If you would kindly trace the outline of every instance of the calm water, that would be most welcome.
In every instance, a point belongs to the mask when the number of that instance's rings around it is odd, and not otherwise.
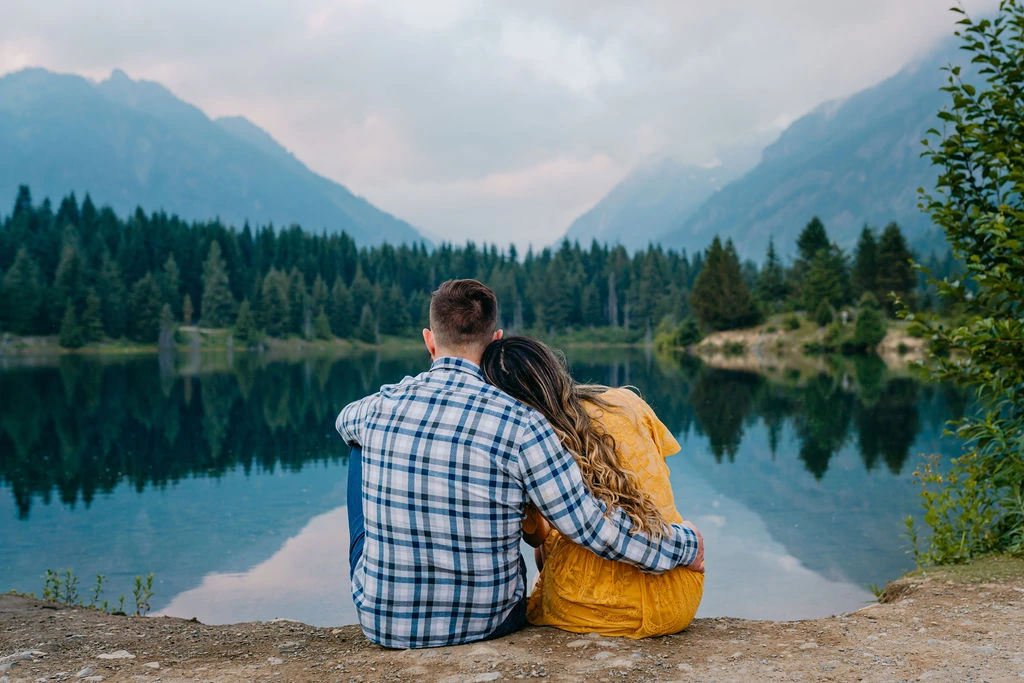
[[[425,353],[394,356],[269,362],[252,356],[105,361],[65,358],[40,367],[0,365],[0,576],[0,590],[43,591],[43,570],[70,568],[81,577],[80,594],[85,594],[98,572],[107,575],[107,599],[130,594],[134,575],[155,572],[154,611],[216,623],[284,617],[326,626],[356,621],[348,593],[346,502],[347,450],[333,431],[333,418],[344,404],[427,366]],[[920,453],[956,454],[956,443],[940,437],[945,420],[962,414],[966,400],[955,392],[888,375],[880,362],[849,363],[828,373],[769,380],[754,374],[711,369],[690,361],[653,359],[638,352],[570,352],[573,373],[582,380],[636,385],[681,442],[683,452],[669,459],[677,507],[706,534],[708,572],[701,616],[729,615],[757,618],[802,618],[853,610],[873,600],[868,585],[881,584],[910,568],[902,518],[919,510],[911,473]]]

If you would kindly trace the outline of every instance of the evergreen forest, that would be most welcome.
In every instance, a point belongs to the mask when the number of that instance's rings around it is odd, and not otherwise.
[[[470,276],[488,284],[499,298],[501,327],[515,332],[550,335],[586,330],[593,340],[635,341],[686,324],[705,332],[750,326],[771,313],[802,310],[819,317],[865,301],[876,301],[892,316],[892,292],[913,305],[927,307],[931,298],[910,266],[911,254],[900,228],[894,222],[880,231],[865,225],[853,255],[840,250],[816,216],[802,229],[793,263],[784,265],[770,242],[763,264],[740,260],[732,242],[715,237],[705,252],[690,255],[652,245],[632,253],[619,245],[569,243],[520,254],[514,246],[441,244],[359,246],[346,234],[314,234],[296,225],[233,228],[218,220],[188,222],[163,212],[147,214],[141,207],[126,219],[84,197],[81,203],[70,193],[54,208],[48,198],[35,204],[29,187],[20,187],[10,214],[0,219],[0,331],[24,336],[59,334],[60,345],[71,348],[108,339],[126,339],[140,344],[171,343],[176,326],[232,329],[236,344],[252,347],[265,337],[342,338],[377,344],[384,336],[413,337],[427,322],[430,292],[445,279]],[[929,259],[932,274],[942,278],[956,266],[949,255]]]

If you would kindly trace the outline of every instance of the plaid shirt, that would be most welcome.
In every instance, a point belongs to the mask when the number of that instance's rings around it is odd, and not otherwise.
[[[607,559],[628,562],[654,573],[691,563],[697,554],[696,535],[689,529],[674,524],[667,537],[655,542],[643,534],[629,534],[629,518],[618,508],[606,517],[604,504],[591,496],[574,461],[542,415],[486,383],[477,365],[463,359],[448,357],[437,359],[428,370],[344,407],[335,424],[345,441],[363,446],[362,485],[366,535],[363,554],[354,571],[351,593],[367,638],[386,647],[403,648],[443,646],[482,639],[498,628],[525,593],[525,575],[520,553],[521,525],[525,505],[531,500],[548,521],[565,536]]]

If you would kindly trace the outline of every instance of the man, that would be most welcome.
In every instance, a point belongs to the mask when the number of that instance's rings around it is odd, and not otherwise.
[[[433,362],[429,370],[346,406],[337,417],[336,429],[353,448],[349,474],[352,596],[367,638],[386,647],[407,648],[449,645],[499,637],[519,629],[525,622],[525,564],[520,554],[521,522],[526,504],[531,501],[546,519],[565,536],[605,558],[629,563],[657,573],[684,564],[703,569],[703,541],[692,526],[673,525],[665,538],[653,542],[646,534],[630,534],[630,519],[617,507],[606,513],[605,505],[590,496],[575,462],[543,417],[485,382],[478,366],[487,343],[502,336],[496,328],[497,303],[491,290],[475,280],[449,280],[431,295],[430,326],[422,334]]]

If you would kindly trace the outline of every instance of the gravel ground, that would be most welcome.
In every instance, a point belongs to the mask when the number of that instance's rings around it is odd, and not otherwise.
[[[1024,561],[996,560],[970,570],[932,570],[889,584],[881,602],[851,614],[813,620],[778,622],[720,618],[697,619],[683,634],[641,641],[578,635],[536,626],[500,640],[455,647],[410,651],[385,650],[368,642],[357,627],[317,628],[290,620],[214,626],[177,618],[112,616],[95,610],[67,607],[14,595],[0,596],[0,683],[11,681],[464,681],[531,680],[578,681],[903,680],[978,681],[1024,681]]]

